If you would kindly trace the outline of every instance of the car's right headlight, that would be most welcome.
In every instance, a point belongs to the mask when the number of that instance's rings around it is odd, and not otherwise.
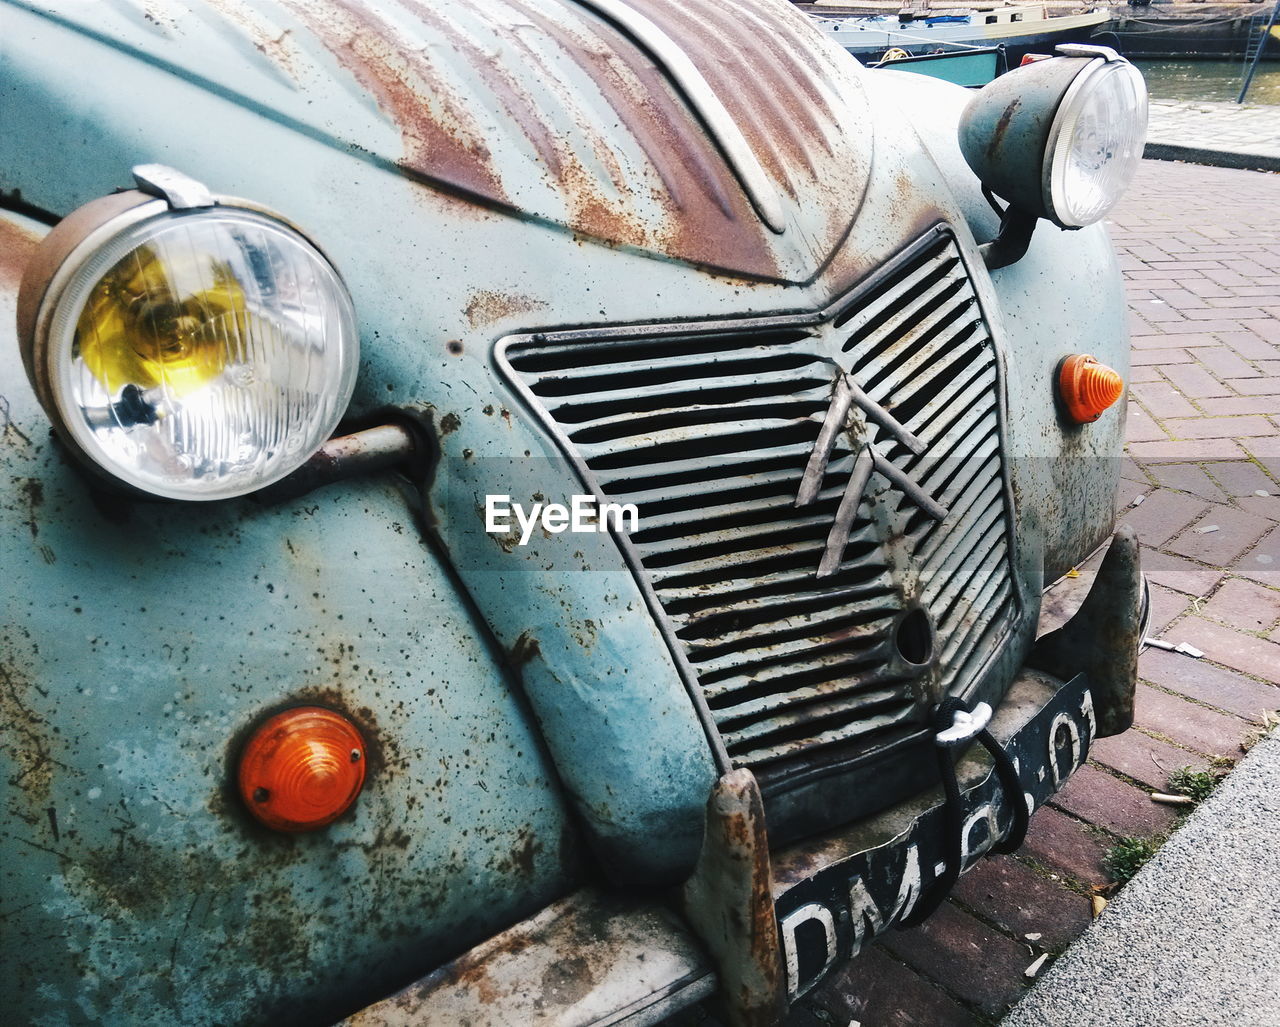
[[[1141,74],[1128,62],[1106,47],[1074,45],[1058,47],[1061,56],[1030,63],[994,80],[975,95],[960,118],[959,141],[965,159],[987,187],[1025,213],[1048,219],[1063,228],[1078,228],[1097,222],[1117,203],[1135,173],[1143,153],[1147,126],[1147,93]]]
[[[351,298],[337,272],[315,245],[281,217],[247,202],[210,196],[199,184],[159,165],[134,170],[146,191],[117,194],[88,203],[61,222],[45,240],[25,275],[19,298],[20,340],[24,361],[42,404],[65,441],[97,470],[138,491],[169,499],[212,500],[244,495],[277,481],[304,463],[332,433],[352,396],[358,363],[358,337]]]

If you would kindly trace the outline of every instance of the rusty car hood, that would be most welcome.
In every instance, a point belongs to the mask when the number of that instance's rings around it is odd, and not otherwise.
[[[871,163],[871,121],[856,64],[787,4],[714,0],[550,0],[500,0],[444,5],[418,0],[250,3],[244,0],[58,6],[57,18],[231,101],[467,201],[613,245],[763,279],[800,282],[814,278],[848,231],[866,189]]]

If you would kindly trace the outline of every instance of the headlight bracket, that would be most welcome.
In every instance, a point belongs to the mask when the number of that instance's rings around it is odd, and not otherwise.
[[[172,210],[191,209],[216,206],[216,198],[204,184],[169,166],[158,164],[146,164],[133,167],[130,172],[140,192],[165,200]]]
[[[1057,47],[1057,56],[1022,66],[988,84],[974,96],[962,114],[958,131],[961,151],[988,193],[994,192],[1010,204],[1002,214],[1001,234],[985,249],[989,267],[1003,267],[1025,254],[1036,218],[1046,218],[1062,229],[1077,229],[1098,221],[1114,205],[1131,178],[1142,151],[1146,122],[1146,93],[1139,73],[1117,52],[1102,46],[1070,44]]]

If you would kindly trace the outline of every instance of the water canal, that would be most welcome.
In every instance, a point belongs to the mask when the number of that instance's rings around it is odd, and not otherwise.
[[[1186,101],[1204,100],[1234,101],[1239,93],[1246,67],[1242,60],[1161,60],[1135,59],[1133,63],[1142,70],[1152,99]],[[1249,90],[1247,103],[1280,106],[1280,61],[1264,61],[1260,63]]]

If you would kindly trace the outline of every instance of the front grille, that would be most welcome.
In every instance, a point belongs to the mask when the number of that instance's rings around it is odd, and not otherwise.
[[[734,765],[776,770],[802,755],[836,748],[855,757],[899,741],[923,725],[927,709],[944,693],[962,689],[1011,623],[1015,601],[1001,443],[999,364],[954,238],[939,230],[821,319],[670,326],[531,337],[509,341],[504,358],[610,501],[637,504],[640,523],[630,542]],[[814,503],[797,509],[796,496],[841,370],[926,445],[919,457],[874,422],[859,418],[838,436]],[[948,512],[938,523],[881,472],[871,477],[834,573],[816,574],[861,444],[868,443]]]

